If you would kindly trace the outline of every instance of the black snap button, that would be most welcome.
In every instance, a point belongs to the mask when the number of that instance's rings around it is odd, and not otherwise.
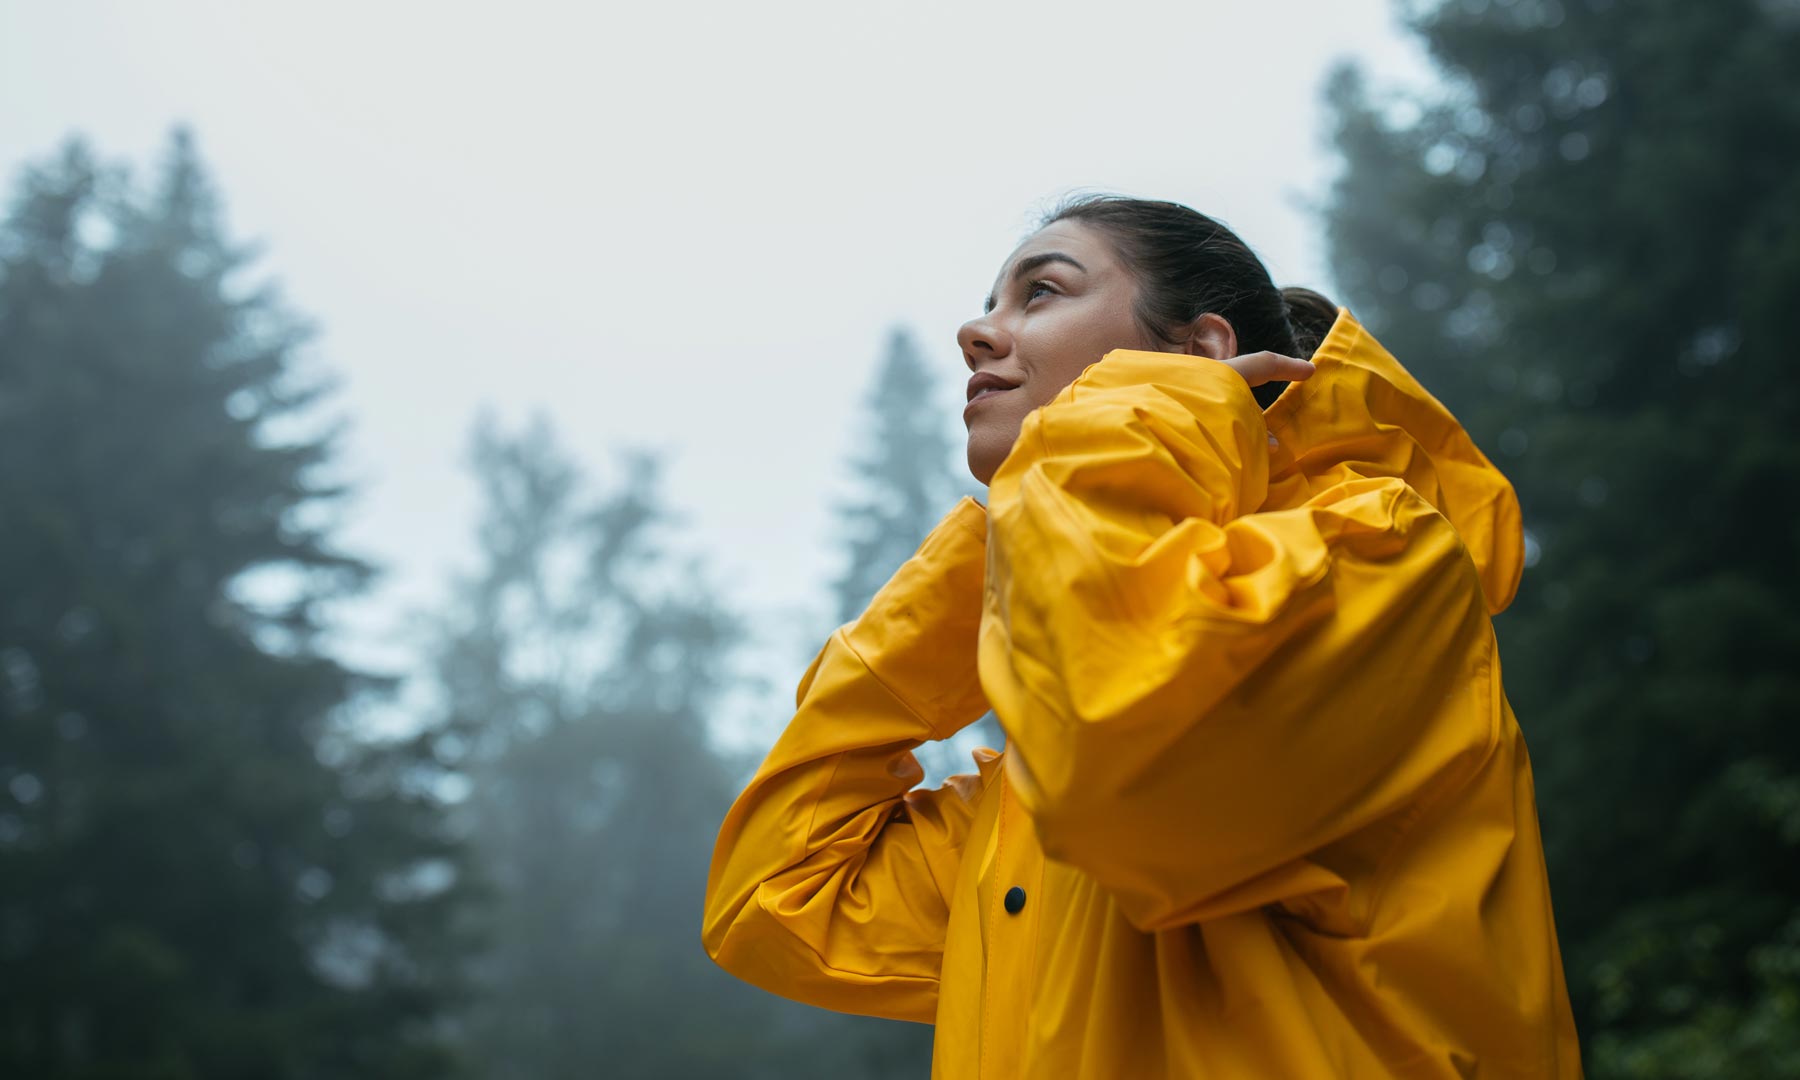
[[[1014,886],[1005,894],[1003,903],[1006,911],[1010,914],[1016,914],[1024,907],[1026,900],[1026,892],[1022,887]]]

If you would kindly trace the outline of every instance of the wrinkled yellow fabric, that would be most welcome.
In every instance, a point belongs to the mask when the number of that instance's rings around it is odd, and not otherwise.
[[[1265,414],[1234,370],[1204,357],[1113,351],[1025,421],[1018,442],[991,482],[987,507],[965,497],[856,620],[832,634],[799,683],[794,717],[724,821],[711,866],[702,938],[710,956],[739,977],[789,998],[841,1011],[935,1023],[934,1078],[1579,1077],[1581,1065],[1556,940],[1526,748],[1503,691],[1491,617],[1511,600],[1522,565],[1522,532],[1514,492],[1452,417],[1343,310],[1303,382],[1290,385]],[[975,772],[926,790],[912,749],[962,729],[992,706],[1006,734],[1006,752],[978,751]]]

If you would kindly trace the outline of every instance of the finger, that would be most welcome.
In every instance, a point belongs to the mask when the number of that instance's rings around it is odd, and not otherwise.
[[[1236,357],[1231,363],[1252,387],[1275,381],[1301,381],[1311,376],[1316,368],[1308,361],[1272,352],[1264,351]]]

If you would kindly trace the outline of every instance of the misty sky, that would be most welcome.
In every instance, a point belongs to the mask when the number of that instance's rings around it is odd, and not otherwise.
[[[912,327],[942,373],[945,418],[959,433],[963,365],[953,339],[1036,214],[1070,189],[1103,189],[1182,201],[1231,223],[1268,261],[1278,283],[1325,285],[1322,240],[1307,208],[1331,175],[1318,88],[1335,58],[1357,57],[1379,82],[1416,81],[1426,68],[1383,0],[1282,3],[790,4],[148,3],[0,0],[0,165],[7,177],[79,131],[106,157],[150,162],[174,122],[190,124],[226,198],[233,233],[266,246],[259,270],[280,279],[289,302],[321,325],[308,357],[343,380],[334,406],[353,421],[344,464],[363,490],[342,540],[387,568],[383,586],[353,611],[341,648],[360,663],[404,664],[399,614],[434,597],[451,567],[470,563],[474,488],[463,466],[469,425],[484,402],[510,422],[543,408],[590,470],[609,479],[610,447],[631,443],[670,451],[669,490],[734,603],[758,618],[775,683],[788,690],[828,615],[827,583],[837,567],[828,497],[842,487],[864,393],[890,326]]]

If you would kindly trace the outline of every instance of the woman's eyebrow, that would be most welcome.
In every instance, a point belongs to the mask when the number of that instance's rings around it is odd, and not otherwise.
[[[1086,267],[1071,256],[1061,252],[1051,251],[1033,255],[1021,260],[1014,266],[1011,279],[1015,282],[1050,262],[1061,262],[1066,263],[1085,273]],[[994,296],[991,292],[985,299],[983,308],[984,312],[991,312],[996,302]]]

